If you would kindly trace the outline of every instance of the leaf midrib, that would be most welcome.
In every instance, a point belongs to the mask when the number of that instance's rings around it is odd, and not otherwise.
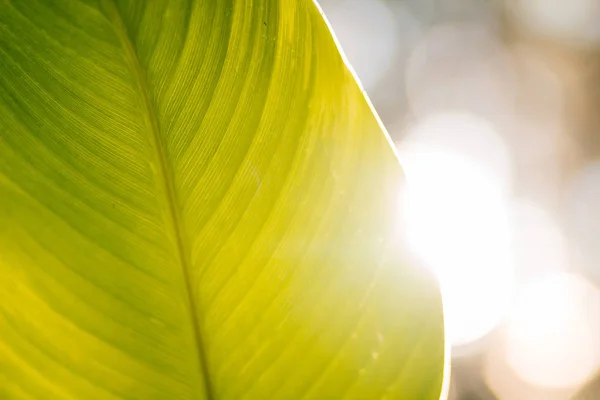
[[[128,31],[114,0],[101,0],[106,15],[121,43],[126,61],[131,74],[134,79],[148,137],[148,141],[155,160],[155,170],[160,191],[164,194],[161,199],[166,210],[166,219],[175,242],[175,250],[185,283],[186,299],[192,324],[200,371],[204,382],[207,400],[214,399],[207,363],[200,323],[194,300],[190,274],[191,266],[190,253],[178,204],[174,183],[173,172],[168,162],[164,144],[161,137],[157,114],[151,99],[149,87],[147,79]]]

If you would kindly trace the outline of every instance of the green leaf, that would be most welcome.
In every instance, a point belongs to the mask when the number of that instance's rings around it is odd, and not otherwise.
[[[0,5],[0,399],[377,399],[438,399],[442,387],[444,358],[442,308],[437,284],[427,271],[409,267],[397,225],[398,197],[404,176],[385,133],[340,55],[318,8],[308,0],[1,0]]]

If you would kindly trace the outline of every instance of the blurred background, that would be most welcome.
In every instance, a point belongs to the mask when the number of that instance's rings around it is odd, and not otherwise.
[[[445,299],[448,333],[453,348],[450,400],[500,399],[521,400],[600,399],[600,0],[319,0],[344,51],[396,145],[408,178],[401,202],[403,213],[401,224],[413,254],[438,275]]]

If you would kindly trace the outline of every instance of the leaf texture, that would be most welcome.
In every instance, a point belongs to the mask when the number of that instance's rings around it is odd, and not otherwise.
[[[409,266],[397,227],[398,197],[404,176],[388,140],[340,54],[317,7],[309,0],[0,0],[0,399],[261,399],[438,399],[442,387],[444,356],[442,309],[438,286],[427,272]]]

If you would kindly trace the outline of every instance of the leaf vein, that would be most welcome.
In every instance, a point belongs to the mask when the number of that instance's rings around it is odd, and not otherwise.
[[[156,165],[152,165],[155,169],[164,196],[163,200],[167,209],[166,213],[170,224],[171,232],[174,238],[178,261],[181,266],[186,290],[186,299],[194,334],[200,372],[204,381],[205,393],[207,400],[212,400],[214,396],[205,352],[201,326],[194,300],[194,292],[191,285],[190,269],[191,265],[189,246],[187,241],[178,205],[173,175],[166,152],[166,146],[162,139],[156,110],[151,98],[149,85],[132,40],[114,0],[103,0],[102,5],[107,16],[121,42],[126,60],[136,84],[145,124],[149,134],[149,143],[153,151]]]

